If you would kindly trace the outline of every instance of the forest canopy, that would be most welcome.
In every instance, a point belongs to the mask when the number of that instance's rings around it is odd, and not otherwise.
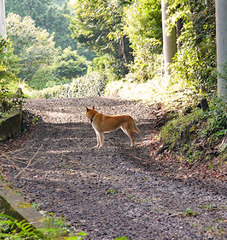
[[[215,0],[191,0],[169,0],[166,12],[168,16],[166,23],[168,33],[175,29],[177,50],[169,67],[171,73],[167,81],[164,74],[162,13],[161,0],[71,0],[53,0],[49,1],[43,0],[5,0],[6,6],[8,38],[14,49],[14,53],[18,58],[18,62],[20,66],[20,72],[16,75],[31,87],[39,90],[61,84],[69,84],[77,78],[87,74],[91,76],[92,72],[105,80],[106,92],[119,91],[132,83],[136,85],[144,86],[152,93],[149,100],[153,101],[156,96],[162,96],[157,92],[161,89],[166,94],[172,94],[183,89],[190,89],[190,96],[192,92],[197,96],[203,94],[212,95],[217,90],[216,73],[216,41]],[[113,89],[110,82],[118,80]]]

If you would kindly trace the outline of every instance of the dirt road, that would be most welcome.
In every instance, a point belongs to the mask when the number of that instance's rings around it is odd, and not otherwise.
[[[108,240],[124,236],[131,240],[172,239],[226,239],[227,225],[227,198],[226,187],[224,183],[221,190],[193,179],[187,181],[177,180],[173,177],[163,176],[157,171],[159,166],[152,162],[150,145],[155,132],[153,128],[153,122],[156,117],[152,108],[142,103],[106,98],[83,98],[79,99],[43,99],[27,100],[24,105],[24,109],[40,116],[35,133],[24,145],[17,149],[7,153],[7,158],[2,157],[1,162],[4,169],[3,175],[18,189],[24,194],[29,202],[34,202],[39,205],[41,209],[52,213],[57,216],[64,216],[76,228],[90,234],[86,239],[97,240]],[[105,145],[102,149],[94,148],[96,141],[95,133],[85,115],[86,106],[90,107],[94,105],[100,111],[109,114],[130,114],[135,120],[141,132],[136,137],[137,145],[134,149],[129,147],[130,142],[127,136],[120,130],[105,135]],[[148,170],[143,166],[147,161],[150,165]]]

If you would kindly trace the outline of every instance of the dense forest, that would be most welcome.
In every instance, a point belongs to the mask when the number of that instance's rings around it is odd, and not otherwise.
[[[0,98],[4,99],[12,95],[18,86],[23,89],[25,97],[75,97],[100,95],[117,95],[123,98],[146,101],[150,103],[160,102],[169,109],[173,109],[178,116],[195,109],[201,98],[206,98],[213,103],[212,112],[202,118],[212,118],[208,123],[209,130],[204,130],[203,134],[205,138],[214,133],[216,138],[224,137],[226,133],[226,105],[219,99],[214,101],[217,90],[217,76],[227,79],[226,62],[222,68],[226,70],[220,74],[217,70],[215,0],[171,0],[165,5],[165,1],[155,0],[78,0],[71,1],[65,0],[5,0],[6,14],[7,40],[2,39],[0,43],[1,92]],[[164,28],[167,36],[172,37],[173,55],[166,71],[165,38],[163,34]],[[163,137],[168,145],[175,146],[172,139],[167,139],[170,135],[163,130]],[[189,124],[202,116],[195,115],[189,120]]]
[[[19,79],[35,89],[42,89],[70,82],[79,77],[99,71],[100,81],[106,80],[102,85],[115,80],[121,80],[128,83],[151,83],[157,86],[163,86],[163,45],[161,4],[159,0],[117,1],[55,1],[6,0],[7,30],[7,36],[13,48],[18,71],[17,75]],[[178,1],[169,1],[168,10],[168,31],[174,28],[177,32],[177,51],[170,66],[171,75],[165,90],[169,92],[190,88],[195,94],[202,93],[210,94],[216,90],[216,77],[214,73],[216,68],[215,15],[214,0],[202,1],[192,1],[180,0]],[[155,88],[150,90],[154,92]]]

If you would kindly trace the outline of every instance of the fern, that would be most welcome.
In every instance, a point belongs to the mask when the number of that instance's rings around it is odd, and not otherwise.
[[[1,214],[0,215],[0,239],[14,239],[21,240],[26,239],[39,240],[44,239],[43,235],[37,230],[32,227],[29,223],[25,222],[25,220],[21,221],[19,221],[7,215]]]
[[[58,228],[36,229],[24,220],[20,221],[17,220],[10,216],[4,214],[0,214],[0,240],[2,239],[13,240],[28,240],[26,239],[33,240],[46,240],[57,239],[61,239],[61,232]],[[73,240],[81,240],[85,238],[88,234],[83,232],[75,233],[74,230],[72,234],[76,236],[65,236],[64,239]],[[56,220],[53,217],[52,220]],[[65,228],[61,228],[62,231]]]

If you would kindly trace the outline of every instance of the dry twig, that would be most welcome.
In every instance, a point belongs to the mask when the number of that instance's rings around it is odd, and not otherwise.
[[[44,145],[41,145],[33,156],[29,161],[26,167],[20,170],[20,172],[16,175],[13,177],[16,178],[25,170],[28,169],[31,165],[31,163],[37,155],[40,150],[43,146]]]

